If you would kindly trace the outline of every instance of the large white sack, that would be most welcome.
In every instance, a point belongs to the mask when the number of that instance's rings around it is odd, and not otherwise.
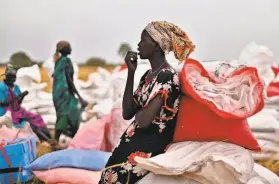
[[[109,80],[111,73],[109,71],[102,67],[98,67],[97,70],[97,71],[101,76],[103,80]]]
[[[41,115],[43,119],[46,124],[55,124],[56,123],[56,119],[57,119],[56,115],[48,114],[44,114],[46,115]]]
[[[278,142],[276,142],[265,140],[260,139],[259,141],[258,139],[258,142],[263,152],[275,152],[275,153],[279,152],[279,147]]]
[[[266,161],[271,159],[272,160],[278,161],[279,159],[279,155],[278,153],[262,152],[260,153],[252,153],[254,159],[260,161]]]
[[[251,42],[243,49],[238,59],[238,63],[244,65],[256,67],[261,77],[265,82],[266,86],[267,85],[272,81],[274,80],[275,76],[271,68],[276,62],[273,52],[267,47],[263,45],[260,45],[254,42]]]
[[[30,101],[26,101],[22,102],[21,106],[27,110],[36,109],[37,108],[37,104],[38,100],[35,98],[34,100]]]
[[[94,97],[100,98],[104,98],[107,90],[107,88],[103,88],[99,87],[101,88],[94,89],[91,91],[91,95]]]
[[[121,78],[113,78],[106,94],[106,97],[109,97],[113,99],[113,101],[118,101],[120,98],[122,101],[123,97],[126,84],[126,80],[125,80]]]
[[[279,131],[276,131],[272,133],[267,131],[263,131],[261,132],[257,130],[258,131],[254,131],[253,133],[256,139],[261,140],[265,140],[269,141],[274,142],[274,143],[279,142]],[[259,130],[261,130],[260,128]]]
[[[43,108],[38,108],[37,111],[38,114],[43,114],[48,115],[49,114],[56,115],[56,111],[54,107],[41,107]]]
[[[32,84],[32,79],[31,78],[27,76],[22,76],[24,77],[17,77],[16,82],[14,82],[22,88],[30,88],[32,86],[31,82]]]
[[[137,184],[201,184],[200,182],[190,179],[187,178],[181,175],[177,176],[159,175],[153,173],[149,173],[139,181],[138,180]]]
[[[80,89],[84,89],[85,88],[86,89],[91,87],[93,82],[88,80],[86,81],[81,80],[77,79],[74,81],[77,88],[78,87]]]
[[[37,108],[54,107],[53,101],[51,100],[38,100],[37,104]]]
[[[164,154],[149,158],[145,158],[135,157],[135,161],[139,164],[136,166],[145,169],[155,173],[155,174],[172,175],[183,175],[189,178],[194,179],[202,183],[209,183],[209,181],[215,184],[235,184],[248,182],[253,171],[254,163],[253,157],[248,150],[236,145],[223,142],[194,142],[190,141],[188,142],[184,142],[172,144]]]
[[[93,112],[98,114],[100,116],[107,115],[111,113],[113,107],[113,103],[112,99],[103,99],[102,102],[94,106],[93,110],[92,110]]]
[[[100,86],[102,86],[105,81],[102,77],[100,73],[96,72],[89,74],[88,78],[88,82],[89,80],[91,84],[88,87],[96,88]]]
[[[263,178],[269,182],[268,184],[279,184],[279,177],[274,173],[260,165],[255,163],[254,166],[254,170],[259,176]],[[255,183],[251,183],[253,182],[249,183],[247,184],[257,184]]]
[[[33,100],[37,98],[37,91],[35,90],[31,91],[27,90],[29,91],[28,95],[25,96],[23,100],[23,102],[28,102]],[[21,89],[23,93],[24,90]]]
[[[89,94],[85,94],[81,92],[80,93],[80,94],[84,100],[91,104],[95,104],[99,101],[97,99],[92,96],[94,95]]]
[[[101,89],[103,89],[107,90],[108,89],[101,87],[97,87],[99,88],[85,88],[80,90],[81,93],[84,93],[90,95],[88,94],[92,94],[93,91],[97,91]],[[100,95],[102,95],[103,96],[102,92]]]
[[[141,180],[136,184],[144,184],[148,183],[157,184],[201,184],[201,183],[187,178],[181,175],[179,176],[178,176],[158,175],[153,173],[150,173]],[[246,184],[277,184],[279,183],[279,179],[277,175],[265,168],[255,163],[254,166],[254,172],[251,177]]]
[[[38,91],[37,94],[38,99],[43,100],[48,100],[52,101],[53,100],[52,97],[52,93],[50,93],[43,91]]]
[[[2,116],[0,116],[0,128],[3,126],[5,126],[9,128],[13,128],[11,127],[13,126],[12,119],[10,111],[8,111]]]
[[[263,109],[262,112],[260,112],[256,114],[255,115],[248,118],[248,122],[251,128],[270,128],[279,129],[279,124],[277,119],[271,115],[270,114],[266,109]]]
[[[252,43],[247,44],[240,54],[239,59],[238,57],[238,62],[243,65],[247,65],[251,66],[260,67],[259,70],[263,70],[269,68],[277,63],[273,53],[269,48],[264,45],[260,45],[255,42],[250,42]]]
[[[43,90],[43,87],[44,89],[47,85],[47,83],[35,83],[31,81],[31,82],[27,84],[29,85],[24,85],[16,83],[19,85],[19,86],[22,92],[25,91],[29,91],[30,93],[33,92],[37,92]],[[25,80],[24,78],[23,80]]]
[[[40,70],[37,64],[36,64],[34,65],[33,65],[29,67],[24,67],[20,68],[17,72],[17,78],[25,78],[23,77],[30,78],[31,80],[35,80],[37,82],[41,82],[41,75]]]
[[[48,59],[44,62],[43,62],[42,66],[47,72],[49,77],[52,79],[51,76],[53,74],[54,68],[54,64],[55,66],[54,62],[53,57],[51,57]]]

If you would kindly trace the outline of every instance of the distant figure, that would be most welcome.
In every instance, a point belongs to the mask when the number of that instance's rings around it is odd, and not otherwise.
[[[53,100],[56,111],[57,118],[55,128],[55,138],[58,142],[61,134],[63,134],[70,137],[74,137],[79,127],[81,115],[81,110],[78,106],[78,99],[74,96],[77,95],[81,104],[82,108],[85,108],[88,104],[80,95],[77,90],[74,84],[73,78],[74,74],[74,70],[72,62],[67,56],[70,54],[72,50],[70,44],[66,41],[59,41],[56,47],[56,51],[54,55],[54,59],[55,65],[53,76],[53,89],[52,87]]]
[[[3,116],[6,112],[8,110],[11,112],[12,120],[14,126],[18,128],[20,127],[24,127],[26,122],[29,122],[32,129],[42,141],[47,141],[51,139],[51,137],[49,131],[46,126],[41,116],[37,114],[32,113],[21,107],[21,104],[25,96],[28,95],[28,91],[25,91],[21,93],[20,87],[19,86],[15,84],[16,78],[17,70],[15,69],[11,66],[7,66],[5,73],[5,77],[4,81],[0,83],[0,116]]]

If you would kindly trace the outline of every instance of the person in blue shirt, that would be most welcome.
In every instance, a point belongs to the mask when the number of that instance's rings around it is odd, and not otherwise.
[[[47,128],[45,123],[41,116],[28,111],[21,106],[21,104],[25,96],[28,95],[28,91],[21,92],[20,88],[19,86],[15,84],[16,78],[17,70],[12,67],[14,66],[8,65],[5,72],[5,79],[1,82],[0,83],[0,116],[2,116],[8,111],[12,112],[11,113],[13,125],[18,128],[24,127],[25,123],[29,122],[32,129],[37,135],[41,141],[42,140],[47,141],[51,139],[51,137],[48,129]]]

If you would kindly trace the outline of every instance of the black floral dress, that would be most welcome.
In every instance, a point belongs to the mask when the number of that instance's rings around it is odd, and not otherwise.
[[[131,123],[120,139],[118,146],[116,146],[108,162],[100,180],[99,184],[116,184],[135,183],[147,174],[148,172],[137,166],[134,157],[137,156],[147,158],[152,157],[165,152],[166,147],[172,142],[175,129],[180,96],[180,88],[178,75],[173,68],[165,68],[151,81],[147,81],[146,78],[150,70],[145,73],[141,79],[138,89],[134,92],[134,100],[139,106],[143,108],[147,106],[156,95],[161,95],[164,101],[164,103],[161,110],[148,128],[145,129],[139,128],[135,121]]]

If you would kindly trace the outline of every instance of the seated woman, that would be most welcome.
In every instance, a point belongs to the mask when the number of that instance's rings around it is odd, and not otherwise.
[[[9,66],[6,69],[5,73],[5,77],[4,81],[0,83],[0,114],[1,116],[5,114],[8,109],[11,112],[12,120],[15,127],[19,127],[23,124],[28,121],[33,131],[36,133],[40,140],[46,141],[50,139],[51,139],[51,137],[49,131],[46,126],[41,116],[33,113],[29,112],[20,105],[25,96],[28,95],[28,91],[25,91],[21,93],[20,88],[19,86],[15,84],[17,71],[13,68]]]
[[[141,59],[148,59],[152,69],[147,71],[142,77],[139,86],[133,94],[134,76],[137,66],[137,53],[132,52],[128,52],[125,59],[128,69],[128,75],[123,100],[123,118],[127,120],[135,117],[135,119],[121,137],[119,145],[114,150],[112,155],[108,161],[105,169],[99,182],[100,184],[111,183],[115,184],[119,183],[135,183],[147,174],[147,170],[143,170],[136,166],[134,159],[135,156],[148,157],[152,157],[165,152],[165,148],[172,142],[175,128],[180,96],[180,88],[178,75],[165,58],[165,52],[174,51],[176,58],[180,61],[184,61],[194,49],[194,45],[189,39],[185,32],[173,24],[166,22],[152,22],[144,29],[141,36],[141,40],[138,45],[139,55]],[[160,31],[166,34],[160,34]]]

